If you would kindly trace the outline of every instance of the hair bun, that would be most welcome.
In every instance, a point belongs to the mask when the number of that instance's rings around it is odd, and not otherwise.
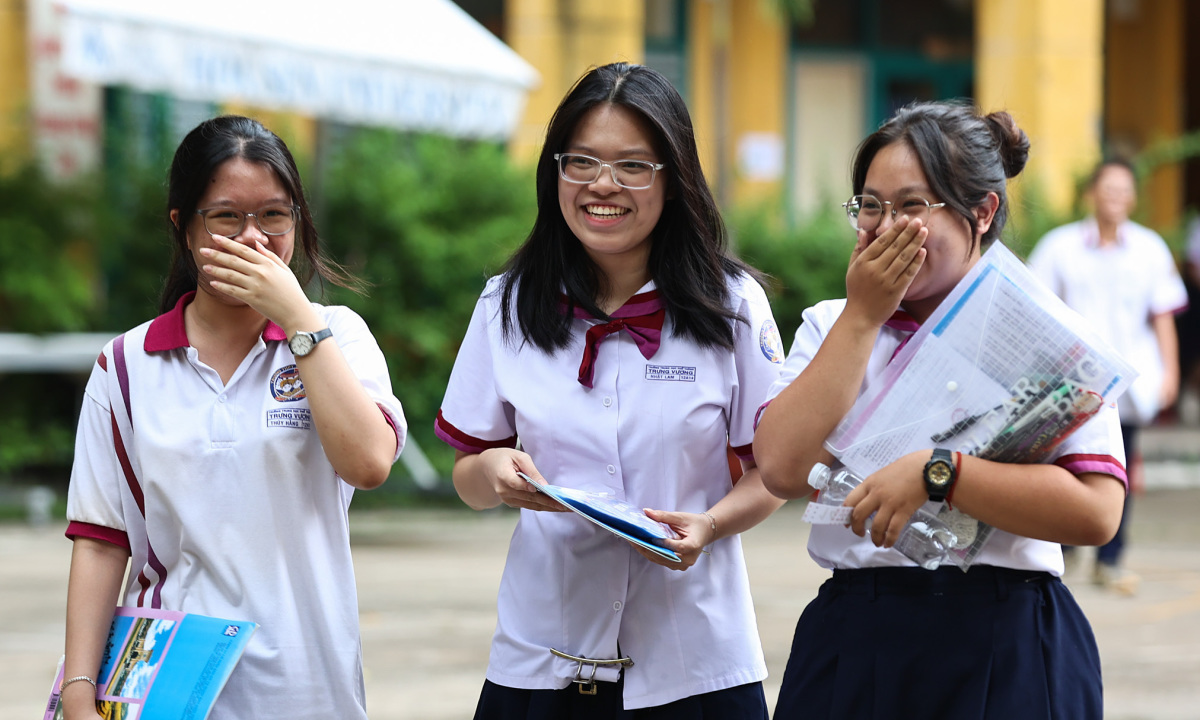
[[[1019,174],[1025,167],[1029,157],[1030,142],[1025,132],[1019,128],[1011,115],[1005,111],[997,111],[984,116],[990,130],[998,145],[998,149],[1005,172],[1006,177],[1011,178]]]

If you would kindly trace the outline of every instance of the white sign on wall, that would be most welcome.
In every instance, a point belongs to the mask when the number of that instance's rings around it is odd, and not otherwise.
[[[29,48],[30,101],[36,157],[47,175],[55,179],[66,179],[95,169],[100,164],[102,129],[102,93],[100,87],[65,75],[62,70],[62,7],[52,0],[29,0],[27,7]]]

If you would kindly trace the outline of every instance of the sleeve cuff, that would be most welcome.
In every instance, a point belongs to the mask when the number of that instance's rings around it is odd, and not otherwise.
[[[768,406],[772,401],[768,400],[760,406],[756,412],[753,423],[753,428],[756,432],[760,423],[762,414]]]
[[[75,521],[69,523],[65,534],[69,539],[74,540],[80,537],[103,541],[121,547],[130,553],[131,549],[128,537],[124,531],[90,523]]]
[[[1057,459],[1055,464],[1066,469],[1076,476],[1085,473],[1093,473],[1106,474],[1112,476],[1120,481],[1128,494],[1129,486],[1126,468],[1112,456],[1095,454],[1070,454]]]
[[[489,449],[499,447],[516,448],[517,435],[499,440],[492,441],[480,439],[460,431],[446,420],[439,408],[434,424],[436,436],[457,450],[470,454],[477,454]]]

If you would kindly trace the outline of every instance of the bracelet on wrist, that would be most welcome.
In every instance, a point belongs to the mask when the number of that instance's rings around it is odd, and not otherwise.
[[[59,690],[60,696],[66,688],[70,685],[77,682],[87,682],[93,686],[93,692],[95,693],[98,689],[96,681],[85,675],[81,675],[62,680]]]
[[[702,514],[709,520],[711,529],[713,533],[713,539],[716,539],[717,528],[717,524],[715,519],[710,513],[706,511],[702,511],[701,515]]]

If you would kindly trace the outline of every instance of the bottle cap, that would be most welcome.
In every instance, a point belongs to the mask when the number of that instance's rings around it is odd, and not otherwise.
[[[810,471],[808,478],[808,484],[812,487],[818,490],[823,490],[828,483],[829,474],[829,467],[821,463],[816,463]]]

